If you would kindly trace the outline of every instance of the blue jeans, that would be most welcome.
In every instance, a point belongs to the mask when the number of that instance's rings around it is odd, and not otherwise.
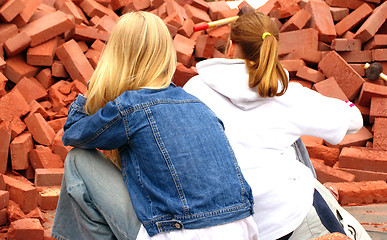
[[[131,201],[126,187],[122,178],[121,172],[111,161],[107,159],[97,150],[86,150],[74,148],[68,154],[65,161],[65,171],[62,182],[61,191],[51,234],[54,238],[61,239],[101,239],[136,239],[137,234],[141,225],[133,209]]]

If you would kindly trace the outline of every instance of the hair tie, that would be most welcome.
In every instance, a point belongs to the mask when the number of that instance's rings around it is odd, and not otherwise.
[[[268,32],[264,32],[262,36],[263,41],[267,35],[271,35],[272,34]]]

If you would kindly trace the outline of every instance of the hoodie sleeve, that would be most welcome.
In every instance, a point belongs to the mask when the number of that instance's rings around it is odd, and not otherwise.
[[[351,102],[325,96],[313,90],[304,87],[300,86],[296,87],[292,95],[295,102],[292,103],[294,108],[294,113],[296,120],[296,124],[300,130],[302,135],[306,135],[315,136],[323,139],[331,144],[335,145],[342,141],[346,134],[354,134],[362,128],[363,124],[362,116],[358,108]]]

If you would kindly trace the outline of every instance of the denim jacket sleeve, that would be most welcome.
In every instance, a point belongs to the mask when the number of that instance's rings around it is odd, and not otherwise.
[[[116,149],[124,145],[128,141],[123,120],[118,107],[115,101],[109,102],[106,104],[104,108],[100,109],[93,115],[87,115],[84,109],[86,99],[83,95],[79,95],[70,106],[68,118],[64,126],[64,134],[62,138],[64,145],[87,149],[91,149],[96,148],[104,150],[109,150]]]

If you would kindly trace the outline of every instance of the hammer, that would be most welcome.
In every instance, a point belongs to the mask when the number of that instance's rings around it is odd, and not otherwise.
[[[244,5],[239,11],[237,15],[232,17],[226,18],[211,22],[198,24],[194,26],[194,32],[199,31],[224,25],[232,22],[238,19],[241,14],[242,16],[242,14],[255,11],[255,9],[248,5]]]
[[[373,81],[378,79],[379,77],[386,81],[387,81],[387,77],[383,72],[382,74],[383,68],[383,67],[380,63],[376,62],[372,63],[373,64],[366,63],[364,67],[365,71],[365,74],[368,79]]]

